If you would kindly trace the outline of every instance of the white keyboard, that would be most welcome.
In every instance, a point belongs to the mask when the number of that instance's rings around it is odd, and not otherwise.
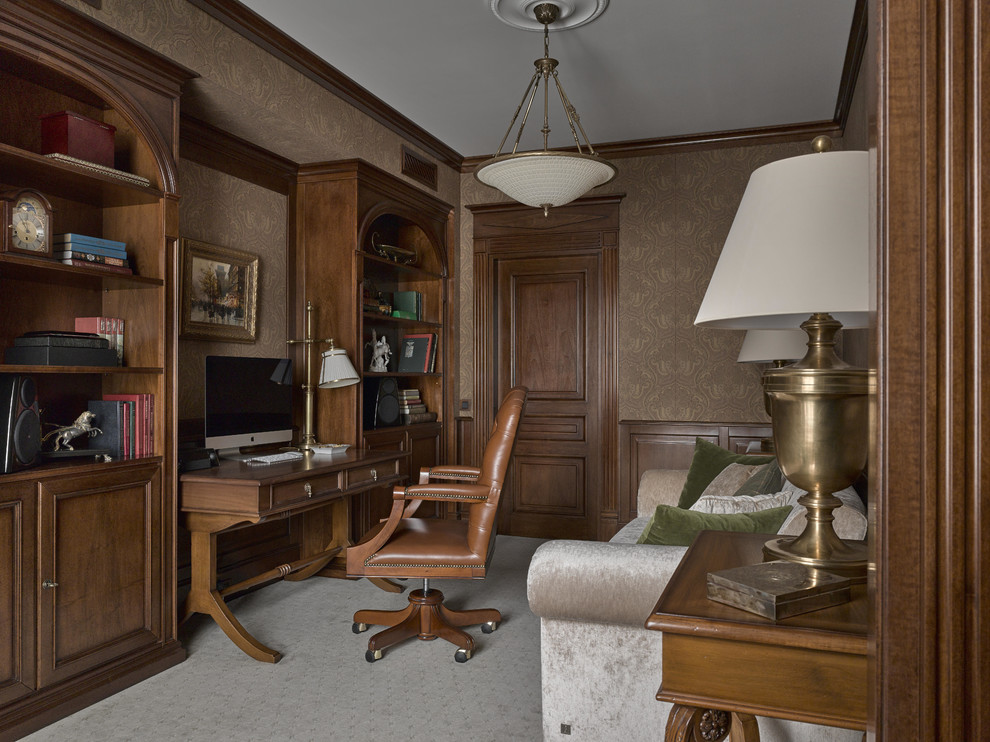
[[[305,457],[301,452],[294,452],[290,451],[266,455],[256,456],[246,460],[246,463],[252,465],[262,465],[288,461],[298,460]]]

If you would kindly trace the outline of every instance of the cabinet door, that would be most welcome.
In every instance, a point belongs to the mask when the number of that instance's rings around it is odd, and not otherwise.
[[[419,482],[421,468],[429,468],[445,462],[440,462],[440,436],[441,428],[439,424],[431,425],[409,426],[408,431],[408,449],[410,453],[408,468],[409,483]],[[438,502],[424,502],[417,511],[417,517],[443,517],[448,505]]]
[[[45,480],[40,483],[39,580],[51,579],[58,586],[39,592],[38,629],[39,643],[39,683],[44,686],[160,642],[162,625],[161,584],[161,466],[154,464],[145,466],[119,467],[91,475]]]
[[[388,517],[392,504],[392,487],[386,486],[373,489],[361,495],[357,502],[352,502],[352,533],[359,538],[375,524]],[[370,450],[408,451],[405,429],[400,427],[382,428],[372,431],[365,431],[364,448]],[[404,476],[412,476],[408,469],[407,459],[403,458],[400,462],[400,473]],[[412,478],[406,481],[416,481]]]
[[[34,543],[33,536],[34,509],[33,486],[31,482],[20,482],[0,488],[0,707],[31,692],[35,686],[34,674],[33,580]]]

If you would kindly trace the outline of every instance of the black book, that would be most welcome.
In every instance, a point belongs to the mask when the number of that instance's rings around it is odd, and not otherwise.
[[[431,359],[436,342],[436,335],[432,333],[404,335],[401,340],[399,350],[398,371],[404,373],[412,372],[419,373],[429,372]]]
[[[104,349],[109,347],[109,341],[93,333],[61,332],[30,332],[14,339],[14,346],[40,346],[63,347],[95,348]]]
[[[120,460],[124,458],[124,414],[126,414],[126,403],[121,401],[90,400],[87,409],[94,414],[93,426],[99,428],[102,432],[89,439],[89,447],[107,449],[115,460]]]

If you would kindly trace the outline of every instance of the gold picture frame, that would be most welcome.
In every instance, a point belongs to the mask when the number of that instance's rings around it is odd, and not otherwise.
[[[259,259],[257,255],[186,238],[181,238],[180,334],[181,338],[241,342],[256,342],[256,321]]]

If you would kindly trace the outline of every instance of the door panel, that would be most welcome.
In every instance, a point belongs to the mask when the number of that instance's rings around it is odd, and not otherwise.
[[[494,346],[497,354],[498,400],[515,384],[530,388],[526,412],[518,431],[513,467],[502,495],[500,530],[509,534],[553,538],[595,539],[603,473],[600,458],[600,264],[597,254],[551,256],[497,260],[497,317]]]
[[[157,465],[133,469],[119,470],[81,481],[70,478],[47,480],[41,484],[41,524],[39,548],[40,579],[52,579],[58,586],[44,591],[39,604],[39,680],[42,686],[160,641],[162,620],[160,600],[161,565],[157,555],[161,553],[160,536],[161,491]]]

